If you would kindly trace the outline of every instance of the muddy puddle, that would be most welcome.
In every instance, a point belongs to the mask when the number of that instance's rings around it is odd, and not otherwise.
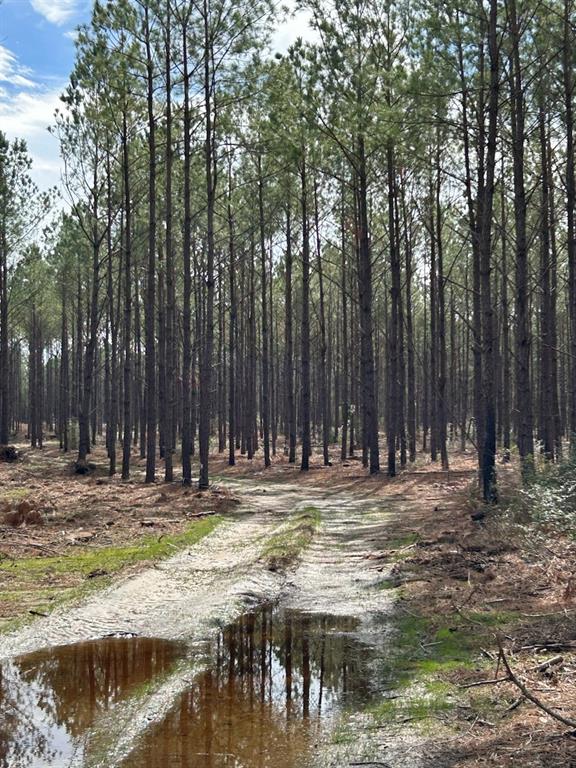
[[[142,686],[169,671],[184,652],[183,646],[167,641],[143,638],[105,638],[100,640],[44,650],[3,662],[0,666],[0,768],[64,768],[75,758],[81,758],[84,748],[84,737],[101,714],[134,693]]]
[[[123,764],[123,768],[172,768],[303,768],[321,734],[333,718],[346,709],[354,710],[368,703],[377,692],[377,684],[373,672],[374,650],[355,639],[356,620],[279,611],[271,608],[265,608],[256,613],[247,615],[220,633],[216,646],[213,667],[197,677],[163,721],[150,728],[137,748]]]
[[[376,650],[358,640],[356,619],[289,612],[268,606],[246,615],[217,633],[207,670],[195,676],[161,722],[151,724],[121,766],[129,768],[303,768],[321,736],[343,711],[361,709],[379,693]],[[0,768],[40,768],[82,763],[83,739],[99,715],[130,695],[142,695],[143,685],[166,672],[186,654],[181,645],[135,638],[111,639],[53,649],[11,660],[0,667]]]

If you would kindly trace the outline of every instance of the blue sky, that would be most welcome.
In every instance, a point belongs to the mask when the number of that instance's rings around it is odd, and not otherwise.
[[[34,178],[42,188],[58,183],[60,175],[60,162],[57,142],[47,131],[73,63],[74,55],[74,29],[79,24],[89,19],[91,0],[3,0],[0,4],[0,128],[12,138],[18,136],[26,139],[34,162]]]
[[[0,129],[11,138],[20,137],[26,139],[33,162],[33,178],[43,190],[60,182],[61,164],[57,139],[49,134],[47,128],[53,121],[54,110],[60,105],[59,97],[66,85],[74,60],[74,29],[90,19],[92,0],[0,0]],[[299,36],[310,37],[305,15],[300,14],[282,23],[276,31],[272,43],[272,49],[283,51]]]
[[[89,18],[89,3],[72,0],[3,0],[0,9],[0,42],[39,77],[43,75],[65,79],[70,70],[74,55],[73,32],[76,26]]]

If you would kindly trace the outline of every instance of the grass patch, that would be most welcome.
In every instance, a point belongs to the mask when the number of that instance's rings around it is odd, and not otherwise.
[[[417,533],[408,533],[408,534],[386,540],[383,544],[382,548],[384,552],[389,553],[389,557],[388,558],[390,562],[397,562],[405,559],[411,556],[413,545],[419,541],[420,537]]]
[[[482,657],[479,650],[488,643],[495,628],[503,628],[513,623],[519,617],[511,612],[471,613],[466,616],[455,614],[432,617],[405,615],[396,618],[390,652],[383,661],[382,677],[386,682],[386,688],[394,690],[398,696],[394,698],[387,698],[368,709],[378,721],[409,722],[423,722],[454,709],[458,696],[463,695],[458,687],[450,681],[451,674],[457,670],[473,671],[483,669],[489,662]]]
[[[376,584],[376,588],[380,590],[386,591],[390,590],[399,589],[400,588],[397,581],[392,578],[383,578]]]
[[[28,497],[31,493],[30,489],[26,487],[15,487],[8,490],[2,491],[0,494],[0,503],[8,503],[12,504],[20,501]]]
[[[127,567],[142,562],[161,560],[172,555],[178,550],[195,544],[214,530],[223,518],[215,515],[193,522],[181,533],[158,537],[152,535],[144,537],[134,544],[109,547],[76,549],[70,554],[58,556],[0,560],[0,581],[9,584],[9,589],[0,590],[0,603],[18,604],[20,614],[33,610],[44,613],[48,613],[63,602],[82,597],[88,592],[109,584],[112,576]],[[14,621],[8,620],[0,629],[4,631],[14,628]],[[97,572],[104,574],[95,578],[87,578]]]
[[[110,575],[127,566],[141,561],[162,559],[174,553],[175,550],[194,544],[207,535],[220,523],[222,518],[217,516],[211,516],[193,523],[182,533],[162,537],[148,536],[141,538],[137,544],[87,549],[80,549],[72,554],[67,555],[37,558],[25,558],[13,561],[3,560],[0,564],[0,574],[8,572],[12,577],[22,577],[26,580],[35,580],[38,575],[49,573],[54,575],[71,573],[86,576],[97,569],[105,570]]]
[[[334,731],[332,738],[332,743],[335,745],[347,745],[355,743],[357,740],[357,735],[352,728],[341,726]]]
[[[436,675],[459,668],[475,668],[484,664],[479,651],[489,641],[494,629],[508,626],[516,620],[517,614],[510,612],[494,612],[487,613],[472,612],[464,617],[459,614],[444,615],[437,619],[420,616],[407,615],[396,619],[394,649],[388,661],[390,676],[403,684],[408,684],[416,677]]]
[[[262,558],[271,570],[278,570],[292,564],[311,543],[321,521],[321,511],[315,507],[307,507],[294,515],[274,534],[268,540],[262,552]]]
[[[439,714],[449,712],[455,707],[455,702],[448,699],[449,691],[436,692],[428,690],[426,685],[421,693],[403,697],[387,699],[373,707],[370,711],[377,721],[381,722],[400,721],[404,722],[408,721],[421,722],[426,721]]]

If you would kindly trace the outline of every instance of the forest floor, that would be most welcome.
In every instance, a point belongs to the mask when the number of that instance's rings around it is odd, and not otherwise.
[[[104,452],[98,449],[91,458],[98,469],[89,476],[74,475],[71,456],[64,456],[53,443],[34,451],[19,445],[21,457],[17,463],[0,463],[0,627],[10,628],[27,617],[49,613],[55,605],[111,583],[121,575],[135,574],[152,561],[173,554],[178,548],[193,543],[213,530],[223,513],[231,510],[238,503],[228,491],[215,487],[205,494],[177,484],[144,486],[142,468],[137,464],[131,480],[127,482],[106,477]]]
[[[203,643],[214,629],[257,605],[276,600],[286,609],[355,619],[358,639],[374,647],[381,695],[341,717],[337,726],[318,734],[309,750],[312,766],[390,766],[562,768],[576,765],[575,729],[556,721],[528,699],[527,693],[569,720],[576,719],[576,546],[572,539],[538,533],[499,508],[474,521],[475,457],[453,455],[449,473],[423,461],[393,480],[368,476],[356,459],[324,468],[316,462],[305,476],[279,456],[267,471],[258,459],[240,459],[233,469],[218,457],[213,458],[214,489],[203,495],[175,484],[143,486],[138,468],[129,484],[106,478],[104,455],[95,453],[96,473],[86,477],[72,475],[71,462],[50,445],[41,451],[26,451],[16,464],[0,464],[0,614],[6,625],[0,646],[0,658],[111,634],[133,634]],[[162,681],[136,713],[128,704],[115,714],[114,748],[107,742],[105,759],[95,747],[91,765],[119,765],[153,723],[162,718],[189,681],[190,669]],[[503,508],[514,495],[518,475],[514,465],[498,465]],[[94,745],[111,732],[107,719],[94,730]],[[511,680],[500,655],[504,654],[515,679]]]

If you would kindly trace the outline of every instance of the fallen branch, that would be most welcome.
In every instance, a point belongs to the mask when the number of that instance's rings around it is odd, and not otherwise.
[[[495,723],[485,720],[478,718],[475,720],[475,724],[477,724],[490,727],[495,727]]]
[[[374,761],[369,761],[365,762],[353,762],[348,765],[353,767],[366,766],[374,766],[380,768],[390,768],[390,764],[382,762]]]
[[[207,510],[209,511],[205,511],[193,513],[186,513],[186,518],[195,518],[208,516],[217,514],[216,511],[212,510]]]
[[[60,551],[56,550],[49,546],[31,541],[27,540],[25,541],[20,541],[12,542],[13,546],[36,549],[44,552],[51,556],[61,556],[64,554]]]
[[[576,643],[572,642],[549,642],[551,643],[546,643],[522,646],[517,650],[522,651],[555,651],[576,650]]]
[[[473,587],[464,601],[459,607],[455,606],[457,611],[461,614],[463,608],[468,604],[471,599],[480,588],[481,584],[478,584]]]
[[[503,682],[507,682],[511,679],[508,676],[504,677],[490,679],[471,682],[471,683],[461,684],[457,687],[464,689],[481,686],[498,684]]]
[[[462,610],[452,601],[452,606],[455,610],[462,618],[465,622],[471,625],[475,626],[479,626],[483,627],[484,626],[483,622],[473,619],[469,616],[465,614],[463,610]]]
[[[576,609],[561,609],[563,610],[545,613],[535,614],[521,613],[520,615],[524,617],[531,618],[544,618],[552,616],[565,615],[576,612]]]
[[[564,660],[564,656],[558,655],[554,657],[535,666],[534,669],[539,672],[543,672],[549,669],[550,667],[560,665]]]
[[[525,699],[524,695],[521,695],[510,705],[504,710],[504,714],[508,713],[516,709]]]
[[[526,698],[551,717],[576,731],[576,720],[571,719],[564,716],[551,708],[532,693],[513,671],[509,663],[508,659],[499,639],[498,641],[500,654],[500,658],[509,675],[510,680],[522,693]]]

